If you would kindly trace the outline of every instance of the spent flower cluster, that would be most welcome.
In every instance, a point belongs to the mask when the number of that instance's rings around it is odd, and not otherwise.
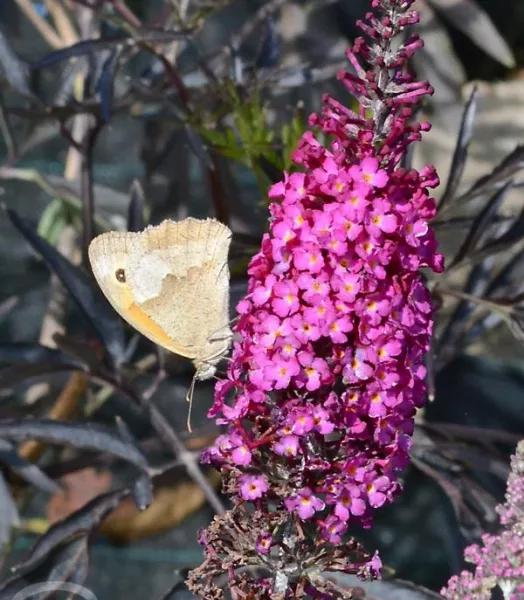
[[[504,504],[497,507],[502,528],[498,535],[483,534],[482,545],[470,545],[465,552],[465,560],[475,566],[474,572],[464,571],[459,575],[453,576],[441,593],[447,600],[490,600],[494,589],[498,588],[502,593],[505,600],[521,600],[524,596],[524,441],[521,441],[511,462],[511,473],[508,480],[505,500]]]
[[[327,95],[320,115],[310,117],[311,129],[304,134],[293,156],[297,169],[270,189],[270,226],[259,252],[250,262],[248,294],[236,307],[240,316],[236,329],[241,339],[235,344],[227,379],[218,383],[210,415],[227,428],[203,459],[222,468],[226,491],[231,494],[236,505],[226,518],[218,518],[201,537],[207,559],[190,577],[190,587],[206,598],[222,598],[213,581],[219,573],[229,572],[229,587],[253,598],[300,598],[328,592],[337,598],[332,584],[318,577],[322,571],[341,571],[365,577],[379,576],[380,560],[365,553],[354,541],[342,541],[349,525],[371,526],[373,511],[394,499],[400,490],[399,473],[407,466],[415,413],[426,400],[424,357],[432,334],[432,304],[420,268],[428,267],[440,273],[444,265],[429,223],[437,210],[428,190],[439,182],[433,167],[410,171],[399,166],[409,144],[418,140],[430,125],[412,123],[412,106],[432,90],[427,82],[418,82],[406,71],[406,62],[423,42],[414,34],[394,50],[391,39],[418,21],[418,14],[410,9],[413,0],[372,0],[377,15],[370,13],[360,25],[368,40],[359,37],[347,55],[354,72],[343,72],[339,78],[360,105],[356,113]],[[264,574],[238,574],[240,567],[263,568]]]

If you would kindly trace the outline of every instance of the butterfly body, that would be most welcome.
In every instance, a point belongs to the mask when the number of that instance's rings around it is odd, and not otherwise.
[[[213,219],[200,220],[189,218],[179,222],[168,220],[139,232],[109,232],[94,238],[88,250],[94,275],[106,297],[121,316],[146,337],[168,350],[191,360],[196,367],[196,379],[208,379],[215,373],[216,365],[223,357],[231,344],[232,334],[229,324],[229,272],[227,258],[232,234],[228,227]]]

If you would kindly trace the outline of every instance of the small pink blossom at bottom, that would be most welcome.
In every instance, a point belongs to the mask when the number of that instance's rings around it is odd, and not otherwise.
[[[252,501],[260,498],[268,491],[268,484],[266,479],[264,476],[244,475],[239,479],[240,490],[240,494],[244,500]]]
[[[273,537],[269,533],[265,533],[258,536],[256,543],[256,548],[259,553],[265,555],[269,554],[273,541]]]
[[[313,495],[311,489],[307,488],[302,488],[294,497],[286,499],[286,508],[291,511],[294,511],[304,520],[311,518],[316,512],[324,509],[325,503],[317,497]]]

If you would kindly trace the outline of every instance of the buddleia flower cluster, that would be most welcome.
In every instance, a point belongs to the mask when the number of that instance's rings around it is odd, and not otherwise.
[[[426,401],[424,358],[431,340],[433,308],[421,269],[443,270],[443,260],[429,223],[437,211],[429,190],[439,183],[434,169],[428,166],[420,171],[399,166],[409,147],[430,125],[413,123],[413,106],[432,90],[428,83],[415,81],[405,65],[422,43],[416,33],[394,49],[392,39],[419,21],[417,13],[410,9],[413,0],[375,0],[370,3],[376,11],[359,24],[367,39],[359,38],[347,55],[352,69],[338,77],[359,104],[356,112],[326,95],[321,114],[313,116],[292,157],[296,168],[271,188],[269,233],[264,235],[260,251],[250,262],[248,292],[239,305],[235,344],[226,379],[218,383],[210,415],[227,428],[203,459],[221,468],[226,489],[235,505],[227,517],[218,518],[200,537],[206,553],[205,563],[191,574],[190,587],[206,598],[223,597],[214,582],[218,573],[228,572],[230,589],[239,589],[250,598],[303,598],[333,592],[332,585],[318,574],[332,569],[365,577],[378,576],[381,561],[344,536],[350,525],[371,526],[374,510],[394,500],[400,490],[399,475],[408,463],[415,413]],[[257,575],[244,567],[263,569]]]
[[[495,535],[487,534],[482,535],[482,545],[473,544],[465,550],[465,560],[475,566],[473,571],[464,571],[459,575],[453,576],[441,593],[447,600],[491,600],[494,589],[498,589],[506,600],[521,600],[524,596],[524,442],[521,440],[511,461],[511,473],[508,480],[505,503],[497,507],[502,528],[501,532]]]

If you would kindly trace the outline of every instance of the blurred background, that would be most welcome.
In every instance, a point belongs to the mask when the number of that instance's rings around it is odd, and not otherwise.
[[[324,92],[351,103],[335,76],[346,64],[344,51],[358,33],[356,22],[370,8],[367,0],[2,0],[0,7],[0,199],[73,265],[80,265],[85,248],[86,198],[91,204],[91,232],[157,223],[164,218],[214,215],[228,222],[235,234],[232,256],[233,307],[245,291],[245,268],[266,226],[267,189],[290,164],[290,154],[312,111],[319,110]],[[435,163],[443,182],[435,195],[447,199],[437,230],[448,261],[457,263],[445,282],[475,296],[514,298],[522,293],[522,192],[518,174],[524,159],[524,3],[520,0],[416,0],[422,23],[418,29],[426,45],[411,65],[420,78],[428,79],[436,90],[419,114],[434,124],[410,157],[414,166]],[[400,578],[437,590],[462,566],[462,548],[498,523],[492,507],[503,497],[509,455],[524,432],[524,384],[522,334],[506,326],[504,314],[462,299],[458,305],[446,300],[439,315],[431,387],[435,398],[424,413],[414,449],[414,466],[406,473],[404,494],[394,506],[381,511],[377,526],[361,537]],[[57,369],[35,370],[35,365],[65,359],[46,354],[42,347],[65,351],[88,362],[96,351],[88,332],[97,318],[96,310],[85,316],[65,289],[46,246],[43,251],[11,216],[0,215],[0,411],[0,418],[34,417],[112,425],[120,416],[153,464],[173,459],[143,413],[112,380],[94,384],[82,375]],[[89,567],[85,585],[99,598],[162,598],[178,580],[176,570],[197,566],[202,556],[195,536],[210,521],[214,513],[201,487],[187,476],[185,464],[177,464],[157,483],[154,506],[140,514],[129,497],[90,536]],[[0,545],[2,549],[2,581],[11,577],[9,567],[25,559],[39,534],[95,497],[131,480],[133,469],[115,457],[18,439],[18,456],[39,466],[46,477],[65,486],[61,491],[22,480],[8,454],[0,454]],[[127,329],[124,379],[146,393],[196,458],[219,432],[205,416],[213,395],[211,383],[196,385],[192,436],[185,431],[185,396],[193,373],[188,361],[163,355]],[[484,217],[482,251],[495,241],[497,251],[471,263],[455,259],[486,201],[495,208]],[[56,565],[52,556],[27,577],[38,582]],[[210,487],[220,494],[216,474],[204,472]],[[163,40],[160,31],[173,32]]]

